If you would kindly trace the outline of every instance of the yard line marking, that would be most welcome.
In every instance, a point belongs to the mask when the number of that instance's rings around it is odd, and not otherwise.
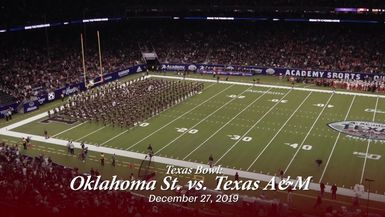
[[[242,139],[244,137],[262,120],[279,104],[280,104],[281,100],[282,100],[293,90],[291,89],[281,98],[266,112],[265,113],[262,117],[249,128],[240,138],[240,139],[235,142],[221,157],[217,160],[215,164],[218,164],[218,162],[232,150]]]
[[[188,114],[197,108],[201,106],[212,99],[225,91],[231,87],[235,86],[233,85],[231,85],[207,99],[201,103],[191,109],[174,119],[170,122],[164,125],[156,130],[150,134],[146,136],[140,140],[124,150],[128,150],[134,147],[138,144],[140,143],[151,136],[168,126],[178,120],[184,116]]]
[[[157,154],[164,149],[173,143],[184,135],[189,132],[190,129],[193,129],[207,119],[220,110],[226,106],[230,103],[237,99],[238,98],[232,98],[232,99],[228,101],[224,104],[199,121],[199,122],[195,124],[186,131],[181,134],[174,139],[170,142],[164,146],[156,152],[154,153]],[[248,90],[252,88],[253,87],[250,87],[238,94],[236,95],[240,95],[244,93]]]
[[[103,129],[109,125],[106,125],[102,127],[97,129],[98,130],[93,131],[89,133],[84,136],[83,136],[78,139],[77,139],[73,141],[78,141],[89,136],[90,135],[91,135]]]
[[[311,92],[326,93],[330,93],[344,95],[354,95],[361,96],[374,97],[385,98],[385,95],[372,94],[366,93],[358,93],[353,91],[349,92],[350,91],[334,90],[330,90],[311,88],[295,87],[282,85],[262,84],[256,84],[244,82],[226,81],[219,81],[220,84],[232,84],[245,86],[264,87],[268,88],[272,87],[273,88],[290,90],[291,89],[295,90]],[[200,81],[204,82],[217,83],[217,81],[212,79],[192,78],[187,78],[184,80]],[[149,75],[149,77],[171,79],[182,80],[182,78],[177,77],[173,76],[153,75]]]
[[[285,173],[286,173],[288,169],[294,160],[304,144],[307,138],[310,134],[312,130],[323,113],[326,108],[327,108],[330,101],[334,95],[334,93],[332,93],[322,109],[313,123],[311,127],[308,131],[308,132],[298,148],[297,149],[294,155],[287,166],[284,172]]]
[[[310,92],[304,99],[301,103],[297,108],[286,121],[276,133],[264,148],[255,159],[250,165],[247,169],[246,171],[249,171],[250,169],[260,157],[270,145],[272,143],[282,130],[292,118],[310,96],[313,92]]]
[[[102,146],[107,143],[111,141],[125,133],[129,131],[128,129],[124,131],[115,136],[100,144],[100,146]]]
[[[52,136],[53,137],[55,137],[64,133],[78,127],[86,123],[88,121],[84,121],[86,122],[83,122],[79,124],[67,129]]]
[[[339,141],[339,140],[341,133],[340,131],[337,136],[331,152],[325,165],[324,169],[320,178],[319,183],[321,183],[326,171],[330,161],[333,154],[338,141]],[[351,110],[353,104],[355,100],[356,96],[354,96],[352,100],[348,110],[344,118],[344,121],[346,121]]]
[[[126,130],[116,135],[104,142],[100,144],[101,146],[119,137],[129,131],[129,129]],[[172,108],[174,108],[174,106],[172,106],[162,111],[156,115],[152,116],[145,120],[143,122],[147,121],[154,117],[156,117],[160,114]],[[216,84],[212,84],[210,85],[206,88],[206,90],[214,85]],[[127,148],[126,150],[128,150]]]
[[[371,140],[369,137],[367,145],[366,154],[364,160],[364,162],[361,176],[360,183],[364,182],[363,181],[366,165],[368,153],[369,151]],[[374,111],[376,112],[373,112],[373,115],[372,122],[376,121],[375,120],[376,114],[379,98],[377,97],[375,106],[375,110]]]
[[[247,109],[262,97],[272,89],[273,88],[270,88],[257,98],[254,100],[247,106],[243,109],[237,114],[227,122],[220,128],[214,133],[209,136],[211,137],[209,137],[199,145],[196,148],[183,158],[184,161],[187,157],[188,157],[203,145],[215,135],[225,127],[236,118]]]

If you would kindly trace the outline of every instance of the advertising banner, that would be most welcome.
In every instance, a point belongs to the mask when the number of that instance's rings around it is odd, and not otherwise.
[[[34,101],[33,101],[26,103],[23,105],[24,109],[24,113],[26,113],[37,110],[39,108],[39,104],[38,100]]]
[[[5,118],[5,114],[7,113],[10,108],[11,110],[11,111],[15,112],[17,109],[18,103],[14,103],[12,104],[0,107],[0,118]]]
[[[250,76],[260,74],[265,75],[288,76],[298,77],[313,78],[337,79],[352,80],[385,80],[385,75],[354,72],[341,72],[335,71],[313,70],[306,70],[291,68],[275,68],[252,66],[236,66],[230,65],[196,64],[178,64],[165,63],[161,64],[161,71],[187,71],[205,74],[235,75],[244,76]]]

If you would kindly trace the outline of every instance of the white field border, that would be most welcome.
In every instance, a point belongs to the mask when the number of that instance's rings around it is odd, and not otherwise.
[[[28,137],[35,141],[57,145],[66,147],[68,141],[55,138],[50,138],[46,139],[42,136],[18,132],[12,131],[11,130],[48,116],[47,112],[42,113],[15,123],[2,128],[0,128],[0,135],[3,135],[17,138]],[[312,92],[331,93],[339,94],[363,96],[385,98],[385,95],[380,95],[357,93],[338,91],[333,91],[313,89],[277,86],[275,85],[265,85],[237,82],[225,81],[221,81],[218,83],[265,87],[284,89],[288,89],[308,91]],[[133,152],[125,150],[117,149],[89,144],[86,145],[90,151],[99,152],[110,154],[115,154],[119,156],[141,160],[145,158],[145,154]],[[245,171],[241,171],[229,168],[223,168],[223,174],[232,176],[238,171],[239,176],[246,179],[255,180],[260,180],[264,182],[268,182],[274,177],[269,175]],[[179,166],[182,167],[196,168],[198,166],[208,167],[208,165],[199,163],[180,160],[158,156],[154,156],[152,161],[159,163]],[[338,187],[338,195],[348,196],[349,197],[355,197],[355,192],[351,189]],[[385,202],[385,194],[381,194],[371,193],[370,201]],[[168,76],[150,75],[147,77],[174,79],[183,80],[183,78],[173,76]],[[218,81],[205,79],[184,78],[185,80],[215,83]],[[309,188],[312,190],[319,191],[319,183],[311,182]],[[74,146],[79,149],[81,149],[80,142],[73,142]],[[331,186],[327,185],[326,188],[326,192],[330,192]]]

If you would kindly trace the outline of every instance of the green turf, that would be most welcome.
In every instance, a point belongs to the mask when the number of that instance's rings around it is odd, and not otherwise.
[[[207,162],[209,154],[213,154],[215,161],[227,167],[272,175],[277,173],[280,169],[287,170],[287,175],[296,176],[314,176],[314,182],[318,182],[323,174],[323,182],[349,188],[360,182],[363,170],[364,169],[364,178],[376,179],[371,188],[381,194],[385,192],[385,174],[377,171],[385,171],[385,144],[371,141],[368,153],[381,155],[381,160],[374,160],[368,159],[363,169],[364,159],[353,155],[353,152],[366,152],[368,142],[349,138],[342,133],[332,152],[338,133],[326,125],[332,122],[343,121],[347,114],[347,120],[373,121],[373,113],[365,112],[366,108],[375,108],[376,98],[356,96],[351,109],[348,114],[349,108],[354,96],[281,89],[273,88],[268,93],[264,94],[269,88],[237,85],[217,84],[207,83],[203,92],[146,121],[149,125],[127,129],[115,128],[94,123],[85,123],[63,133],[63,131],[79,124],[70,125],[59,123],[53,123],[45,124],[38,121],[13,129],[17,131],[41,135],[46,128],[51,136],[60,133],[56,138],[79,141],[138,152],[144,152],[151,143],[157,155],[165,156],[190,161]],[[376,109],[385,111],[385,99],[380,98]],[[384,122],[385,114],[376,113],[375,122]],[[324,108],[316,105],[325,103],[330,99],[331,108]],[[318,168],[315,163],[315,159],[322,159],[324,163]],[[276,83],[288,85],[286,81],[275,79]],[[250,82],[250,78],[237,79]],[[330,160],[326,169],[325,167],[330,155]],[[230,98],[231,94],[237,98]],[[276,102],[281,99],[286,101]],[[235,137],[241,136],[240,140]]]

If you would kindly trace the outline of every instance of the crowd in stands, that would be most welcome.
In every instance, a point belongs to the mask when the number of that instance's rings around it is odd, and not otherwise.
[[[48,52],[47,47],[43,46],[38,47],[29,45],[21,46],[17,46],[4,50],[0,55],[0,90],[5,93],[14,97],[20,102],[25,99],[32,99],[40,93],[58,89],[70,84],[78,83],[84,80],[84,76],[81,57],[80,43],[70,46],[66,44],[60,44],[60,42],[51,43]],[[140,54],[134,43],[128,44],[115,38],[111,38],[108,42],[109,46],[103,47],[102,54],[103,73],[111,72],[127,68],[140,62]],[[86,76],[87,80],[95,78],[99,76],[100,72],[98,51],[96,45],[92,44],[86,48],[85,53]]]
[[[150,203],[147,198],[141,195],[127,191],[74,191],[70,189],[70,183],[73,178],[79,175],[87,175],[81,172],[76,168],[70,168],[57,164],[49,157],[41,155],[37,157],[31,157],[22,154],[18,145],[10,145],[0,142],[0,212],[5,215],[16,216],[33,212],[38,212],[40,216],[103,216],[107,217],[111,216],[154,217],[178,217],[182,216],[201,217],[214,217],[218,216],[225,217],[237,216],[238,214],[260,216],[293,216],[286,211],[285,214],[278,212],[280,205],[274,200],[262,202],[243,202],[236,206],[242,209],[234,210],[234,205],[227,205],[219,206],[215,204],[202,207],[186,203],[173,204],[165,203]],[[101,174],[97,170],[91,169],[88,174],[95,178]],[[24,151],[31,147],[30,140],[23,140]],[[130,179],[135,179],[134,175],[131,172]],[[103,154],[103,167],[105,158]],[[75,154],[70,151],[69,154]]]
[[[210,217],[214,214],[200,212],[196,209],[186,208],[165,203],[161,204],[149,203],[145,197],[132,193],[124,191],[72,191],[69,184],[72,178],[80,174],[78,168],[67,168],[52,161],[49,157],[41,156],[33,158],[21,154],[18,147],[0,143],[0,211],[3,216],[20,216],[20,214],[26,214],[35,212],[42,216],[121,216],[144,217],[181,216]],[[89,173],[95,176],[99,175],[98,170],[93,170]]]
[[[284,67],[311,70],[348,71],[352,72],[381,73],[385,72],[385,43],[384,30],[376,27],[335,25],[283,24],[273,24],[205,23],[176,23],[156,24],[138,24],[126,29],[136,31],[116,31],[107,35],[102,35],[103,73],[111,72],[142,62],[140,44],[145,44],[144,49],[149,50],[155,50],[161,62],[176,63],[195,63],[241,65],[272,67]],[[20,101],[36,96],[40,92],[63,87],[68,84],[76,83],[83,80],[83,73],[79,38],[72,39],[71,46],[62,41],[65,33],[61,36],[49,41],[49,45],[29,43],[13,46],[5,45],[0,55],[0,90],[16,98]],[[100,70],[98,53],[96,42],[89,42],[86,47],[86,65],[87,77],[91,79],[99,75]]]
[[[212,217],[219,216],[224,217],[241,216],[259,216],[264,217],[275,216],[287,217],[304,215],[299,210],[283,208],[288,206],[276,199],[269,199],[264,196],[242,199],[240,203],[215,205],[200,204],[196,205],[187,203],[174,204],[166,203],[150,203],[146,197],[127,191],[74,191],[70,189],[70,182],[75,176],[87,174],[81,172],[76,168],[70,168],[57,164],[49,157],[41,155],[37,157],[32,157],[22,154],[18,145],[10,145],[0,142],[0,212],[5,216],[19,216],[35,212],[42,216],[108,216],[158,217],[188,216],[195,217]],[[360,217],[366,215],[362,210],[350,211],[345,207],[341,209],[328,206],[323,216],[335,216],[346,217],[351,216]],[[92,168],[88,174],[95,178],[101,174]],[[24,150],[31,148],[30,139],[23,142]],[[321,209],[322,199],[318,197],[315,207]],[[130,179],[135,179],[134,175],[131,173]],[[288,202],[291,197],[288,192]],[[103,167],[105,158],[103,154]],[[374,214],[372,216],[382,217]]]
[[[168,48],[166,55],[160,55],[163,61],[167,62],[202,63],[217,64],[250,65],[273,67],[281,67],[298,68],[308,70],[321,70],[378,73],[384,72],[385,59],[384,57],[385,39],[379,35],[378,30],[372,30],[339,26],[320,26],[298,25],[294,26],[277,25],[270,27],[263,25],[256,25],[253,29],[249,26],[235,25],[230,25],[225,28],[221,28],[214,26],[210,28],[203,26],[187,31],[173,31],[173,34],[164,34],[163,45]]]

